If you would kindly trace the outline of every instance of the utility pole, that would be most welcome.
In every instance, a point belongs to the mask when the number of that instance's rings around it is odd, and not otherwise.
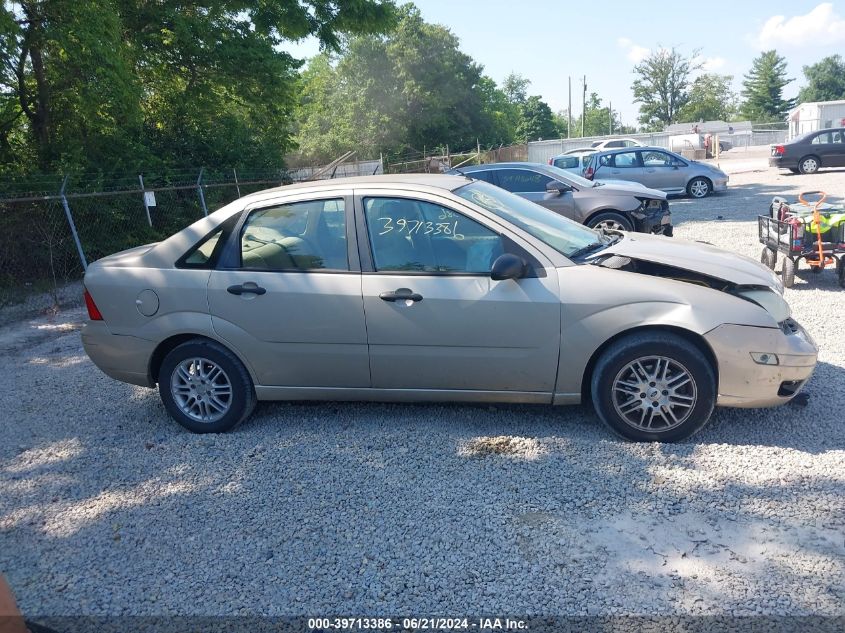
[[[567,134],[567,138],[571,138],[572,118],[572,95],[571,88],[572,90],[571,81],[571,76],[568,76],[568,117]]]
[[[586,95],[587,91],[586,74],[583,77],[583,88],[582,111],[581,136],[583,138],[585,134],[586,103]]]
[[[612,108],[612,102],[609,101],[609,134],[613,136],[613,127]]]

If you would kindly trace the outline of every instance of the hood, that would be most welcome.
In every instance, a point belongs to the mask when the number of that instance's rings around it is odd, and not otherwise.
[[[752,258],[723,250],[708,244],[637,233],[626,233],[623,239],[598,252],[594,258],[615,255],[640,261],[650,262],[688,271],[730,283],[739,286],[764,286],[782,294],[782,284],[774,272]]]
[[[606,186],[608,185],[625,187],[638,189],[650,193],[648,194],[654,193],[659,194],[664,193],[647,187],[643,184],[638,182],[608,179],[598,179],[596,182]]]
[[[601,186],[595,188],[595,191],[612,195],[641,196],[663,200],[667,199],[667,194],[662,191],[649,188],[642,184],[637,182],[633,182],[616,180],[603,180],[601,179],[596,182]]]

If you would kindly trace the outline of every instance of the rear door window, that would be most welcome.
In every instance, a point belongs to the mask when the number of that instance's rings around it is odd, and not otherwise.
[[[639,157],[639,153],[635,151],[629,152],[622,152],[614,155],[614,167],[619,168],[633,168],[640,167]]]

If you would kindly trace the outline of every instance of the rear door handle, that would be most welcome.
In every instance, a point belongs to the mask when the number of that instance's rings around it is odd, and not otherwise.
[[[227,290],[230,294],[237,295],[249,294],[262,295],[266,293],[266,289],[252,282],[247,282],[244,284],[228,286]]]
[[[389,302],[404,301],[409,300],[413,302],[418,302],[423,300],[422,295],[415,293],[411,290],[406,288],[401,288],[394,291],[383,292],[379,294],[379,298],[385,301]]]

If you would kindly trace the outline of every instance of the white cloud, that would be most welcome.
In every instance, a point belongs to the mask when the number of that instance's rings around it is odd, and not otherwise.
[[[634,63],[638,63],[648,57],[651,52],[649,48],[638,45],[628,38],[622,37],[617,39],[617,45],[621,48],[626,49],[627,53],[627,58]]]
[[[765,22],[754,41],[760,49],[767,49],[783,47],[827,46],[845,42],[845,19],[836,13],[832,3],[826,2],[818,5],[807,14],[788,17],[781,15],[772,16]]]
[[[721,57],[709,57],[702,60],[702,69],[706,72],[714,72],[723,68],[727,63],[725,59]]]

